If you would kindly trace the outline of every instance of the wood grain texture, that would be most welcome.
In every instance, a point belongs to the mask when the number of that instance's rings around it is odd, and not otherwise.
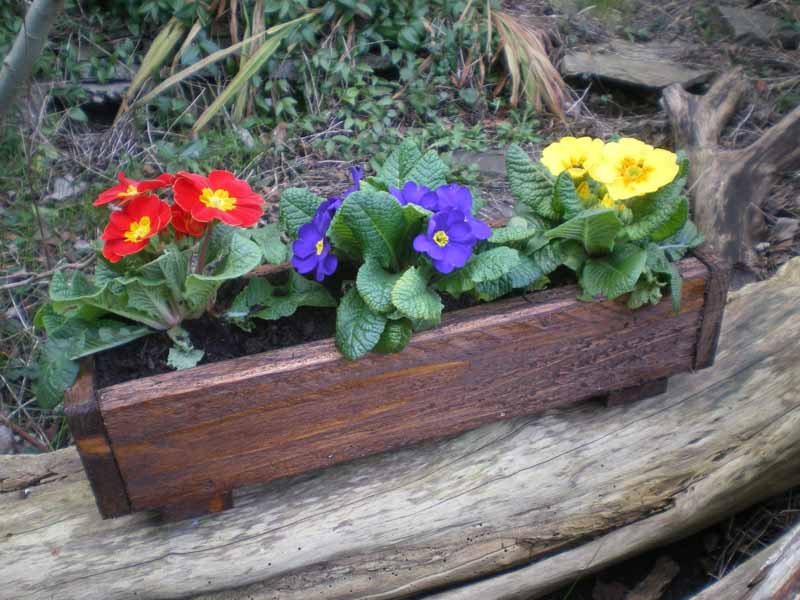
[[[146,511],[103,522],[93,504],[92,493],[73,448],[60,451],[46,464],[38,456],[0,456],[0,479],[38,480],[24,497],[19,491],[0,494],[0,596],[23,600],[66,598],[97,600],[203,598],[207,600],[287,600],[418,597],[436,591],[445,598],[532,598],[620,560],[689,533],[800,483],[800,260],[795,258],[774,278],[733,293],[725,313],[717,361],[710,370],[673,376],[666,395],[611,409],[589,402],[491,424],[453,438],[426,443],[237,492],[235,509],[208,517],[163,526]]]
[[[110,444],[105,425],[96,399],[92,360],[83,360],[76,382],[65,396],[64,409],[70,429],[80,452],[84,467],[95,494],[98,509],[104,518],[110,518],[128,514],[131,510],[126,489]]]
[[[415,336],[404,352],[392,355],[370,355],[351,363],[341,358],[331,339],[121,384],[98,391],[101,409],[134,511],[181,503],[197,503],[210,495],[328,466],[421,441],[462,432],[493,421],[524,415],[692,369],[710,271],[693,257],[679,263],[685,278],[681,313],[675,316],[668,301],[632,312],[623,301],[578,302],[578,289],[572,286],[486,304],[448,314],[440,327]]]
[[[800,523],[782,536],[778,541],[767,547],[725,576],[716,583],[695,596],[690,600],[797,600],[800,596]]]
[[[705,264],[709,271],[709,277],[705,292],[705,302],[702,319],[695,352],[694,368],[698,370],[712,366],[715,358],[721,327],[722,317],[730,282],[731,270],[730,264],[710,252],[708,248],[701,247],[693,249],[692,254]]]

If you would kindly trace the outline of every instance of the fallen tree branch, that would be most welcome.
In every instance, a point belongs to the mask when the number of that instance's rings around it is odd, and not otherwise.
[[[782,536],[780,540],[760,552],[699,594],[691,600],[787,600],[800,597],[800,523]]]
[[[58,596],[96,600],[203,597],[207,600],[342,598],[407,598],[437,592],[440,599],[532,598],[633,555],[691,533],[800,482],[800,370],[800,259],[793,259],[772,280],[748,286],[733,295],[727,307],[715,366],[698,374],[672,377],[666,395],[609,409],[594,401],[541,415],[496,423],[457,437],[374,457],[241,491],[232,510],[210,517],[163,526],[146,512],[102,522],[72,448],[48,455],[64,459],[60,466],[32,464],[40,457],[0,457],[0,482],[7,471],[18,473],[24,464],[49,474],[24,497],[16,493],[0,494],[0,535],[4,552],[0,577],[20,600]]]
[[[766,227],[762,210],[777,176],[787,170],[800,168],[800,106],[794,109],[749,146],[734,150],[725,150],[718,145],[723,128],[735,113],[739,100],[749,87],[741,67],[721,76],[704,96],[689,94],[678,84],[664,89],[663,100],[674,134],[676,147],[684,150],[691,161],[690,187],[692,191],[694,220],[716,251],[731,263],[749,264],[753,262],[756,244],[766,239]]]

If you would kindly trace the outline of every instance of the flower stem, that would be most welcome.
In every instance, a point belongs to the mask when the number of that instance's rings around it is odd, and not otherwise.
[[[206,256],[212,233],[216,221],[211,220],[207,228],[204,237],[201,243],[199,255],[195,271],[196,274],[201,274],[206,264]]]

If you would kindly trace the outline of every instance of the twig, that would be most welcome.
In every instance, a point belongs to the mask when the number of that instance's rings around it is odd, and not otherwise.
[[[28,285],[51,276],[57,272],[64,269],[80,269],[85,267],[92,263],[97,257],[93,254],[80,262],[76,263],[68,263],[37,274],[31,274],[27,272],[20,272],[4,276],[6,279],[23,276],[29,277],[25,280],[8,283],[0,286],[0,290],[6,290]]]
[[[50,452],[51,450],[50,446],[45,444],[27,432],[4,415],[0,415],[0,420],[2,420],[4,424],[10,428],[21,437],[38,449],[43,452]]]

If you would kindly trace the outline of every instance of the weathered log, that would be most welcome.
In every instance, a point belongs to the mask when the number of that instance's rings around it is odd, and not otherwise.
[[[715,366],[697,374],[672,377],[667,393],[653,399],[607,409],[597,401],[492,425],[464,434],[238,492],[236,508],[218,515],[162,526],[148,512],[102,521],[73,449],[61,451],[53,457],[0,457],[0,478],[7,493],[0,494],[0,593],[21,599],[57,597],[91,599],[203,597],[209,599],[403,598],[436,591],[444,598],[530,598],[627,557],[692,532],[800,482],[800,259],[794,259],[774,278],[736,292],[727,307]]]
[[[792,600],[800,597],[800,523],[784,535],[776,542],[763,550],[738,567],[711,586],[692,598],[692,600]]]
[[[692,191],[694,220],[716,251],[731,263],[752,264],[755,246],[766,239],[766,230],[762,208],[765,204],[777,174],[800,167],[800,105],[749,146],[735,150],[723,150],[718,144],[722,130],[734,114],[739,101],[748,87],[742,69],[737,68],[720,77],[704,96],[689,94],[679,85],[668,86],[663,93],[664,104],[674,132],[676,147],[685,150],[692,166],[689,183]]]

